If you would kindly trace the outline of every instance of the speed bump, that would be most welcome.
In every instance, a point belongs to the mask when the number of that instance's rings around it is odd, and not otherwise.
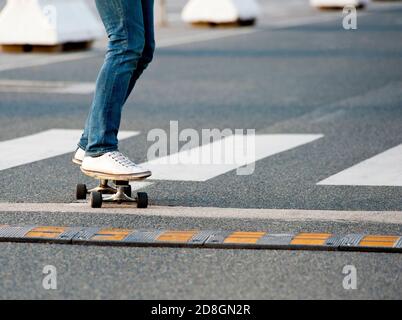
[[[24,235],[24,239],[34,242],[40,242],[44,241],[49,240],[60,243],[67,243],[71,242],[72,238],[81,230],[81,228],[61,227],[57,227],[47,226],[45,227],[35,227],[30,230]]]
[[[196,233],[188,242],[194,245],[204,245],[206,242],[215,232],[210,230],[204,230]]]
[[[310,250],[328,250],[326,251],[336,250],[336,247],[327,245],[327,240],[334,236],[329,233],[300,233],[295,235],[291,241],[289,245],[292,249],[297,249],[301,250],[305,249]]]
[[[182,246],[193,247],[199,247],[203,245],[212,234],[214,232],[206,230],[202,231],[193,230],[188,231],[166,230],[157,230],[159,231],[151,230],[143,230],[141,231],[135,231],[125,239],[126,243],[134,245],[175,246],[182,247]]]
[[[162,242],[183,243],[186,243],[198,232],[196,231],[167,231],[158,236],[157,240],[155,241]]]
[[[62,227],[35,227],[25,234],[26,239],[27,238],[40,238],[53,239],[58,237],[66,231],[66,228]]]
[[[86,227],[88,228],[83,228],[72,238],[73,243],[79,243],[88,241],[102,228],[96,227]]]
[[[258,247],[257,242],[267,233],[265,232],[247,232],[237,231],[229,234],[223,241],[223,246],[229,246],[234,248],[239,247],[250,247],[248,248]]]
[[[265,235],[265,232],[234,232],[228,236],[224,241],[224,243],[229,243],[236,244],[234,243],[249,244],[256,244],[260,238],[264,235]]]
[[[137,230],[127,229],[105,228],[85,228],[79,231],[72,240],[76,244],[116,245],[130,246],[200,246],[204,244],[207,239],[211,236],[212,232],[210,231],[199,231],[195,230],[191,231],[165,230]]]
[[[365,236],[361,241],[359,244],[360,246],[375,247],[393,247],[399,239],[399,237],[393,236]]]
[[[25,235],[26,234],[35,227],[31,226],[6,226],[0,229],[0,239],[2,240],[15,239],[13,240],[23,239]]]
[[[214,232],[209,230],[199,231],[175,231],[169,230],[171,231],[166,231],[160,234],[156,239],[156,243],[160,245],[167,244],[167,245],[171,244],[175,244],[179,246],[200,247],[203,246],[208,239],[212,236]]]
[[[257,249],[302,250],[340,251],[373,252],[385,252],[402,253],[402,235],[394,235],[348,234],[344,235],[325,233],[274,234],[266,231],[236,231],[214,230],[152,230],[96,227],[33,226],[18,226],[0,225],[0,242],[37,242],[90,245],[153,247],[185,247],[233,249]]]
[[[22,242],[46,242],[51,241],[61,243],[69,243],[73,238],[82,228],[61,227],[45,226],[5,226],[0,229],[0,241],[6,241],[10,240]]]
[[[91,239],[91,240],[98,241],[121,241],[125,239],[132,231],[133,230],[124,229],[120,229],[111,228],[107,229],[103,229],[96,233]]]
[[[262,237],[258,240],[257,244],[263,246],[264,248],[279,249],[284,249],[289,248],[289,246],[294,236],[293,234],[271,234],[267,233]]]
[[[365,249],[369,248],[373,251],[380,251],[385,248],[389,249],[390,250],[397,250],[397,246],[400,239],[400,237],[396,236],[373,235],[368,235],[363,238],[359,244],[360,249],[361,248],[365,248]]]
[[[402,249],[402,237],[400,237],[399,241],[395,244],[395,248],[400,249]]]
[[[358,246],[361,240],[365,236],[362,234],[350,234],[346,235],[335,235],[326,240],[326,245],[336,248],[343,249],[347,249],[352,248]]]
[[[134,244],[151,245],[155,242],[158,237],[166,231],[163,230],[136,230],[129,235],[125,238],[124,242],[128,244]]]
[[[124,245],[123,241],[125,240],[127,236],[134,231],[130,229],[106,228],[94,227],[90,227],[88,228],[83,228],[74,236],[72,240],[73,244],[82,244],[86,245],[95,244],[100,244],[107,245],[109,244]]]
[[[227,231],[214,231],[208,238],[205,242],[204,246],[209,247],[215,248],[216,247],[221,247],[224,243],[225,239],[233,232]]]

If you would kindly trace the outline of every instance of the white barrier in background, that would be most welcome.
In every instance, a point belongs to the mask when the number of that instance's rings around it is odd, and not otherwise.
[[[0,14],[0,44],[7,45],[20,45],[24,44],[37,45],[55,45],[72,42],[89,42],[103,35],[103,28],[91,11],[84,0],[8,0],[6,5]]]
[[[157,26],[163,27],[168,25],[168,17],[166,4],[166,0],[159,0],[155,2],[155,18]]]
[[[369,0],[310,0],[310,4],[315,7],[320,8],[342,8],[346,6],[351,5],[357,7],[365,7],[371,1]]]
[[[219,24],[224,23],[243,22],[252,22],[256,20],[259,14],[260,10],[259,6],[255,0],[190,0],[183,9],[182,14],[182,18],[185,22],[192,23],[214,23]]]

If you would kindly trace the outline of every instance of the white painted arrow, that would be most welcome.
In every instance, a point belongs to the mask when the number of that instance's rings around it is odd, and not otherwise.
[[[206,181],[215,177],[250,164],[267,157],[289,150],[316,140],[324,136],[317,134],[268,134],[255,136],[254,146],[248,154],[243,154],[244,150],[238,146],[242,143],[245,136],[234,135],[221,139],[225,142],[217,141],[185,151],[152,160],[141,165],[150,169],[153,173],[151,180],[190,181]],[[200,160],[205,154],[214,158],[214,162],[207,164]],[[227,160],[232,158],[238,159],[236,162]]]
[[[3,170],[26,164],[72,152],[76,149],[76,145],[82,133],[82,130],[51,129],[43,132],[6,141],[0,141],[0,170]],[[123,131],[119,133],[119,139],[124,139],[138,135],[139,135],[139,132],[133,131]]]
[[[401,144],[362,162],[336,174],[318,183],[320,185],[338,185],[383,186],[402,186],[402,144]]]

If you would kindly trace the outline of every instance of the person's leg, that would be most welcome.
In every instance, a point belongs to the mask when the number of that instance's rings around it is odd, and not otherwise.
[[[78,148],[83,149],[81,150],[86,150],[86,148],[88,144],[89,126],[89,122],[91,115],[91,111],[90,111],[86,119],[86,120],[83,133],[82,134],[80,140],[78,144]],[[92,106],[91,109],[92,111]]]
[[[104,63],[98,76],[94,98],[91,111],[86,122],[86,128],[79,144],[80,147],[85,149],[87,155],[94,156],[117,150],[118,146],[117,135],[120,124],[122,107],[126,99],[132,77],[139,64],[144,50],[145,40],[144,20],[141,0],[96,0],[96,4],[100,15],[106,29],[109,39],[108,51],[106,55]]]
[[[145,43],[144,50],[136,68],[131,79],[126,96],[126,101],[135,86],[137,81],[140,77],[144,71],[153,59],[155,48],[154,22],[154,0],[142,0],[142,6],[144,23],[145,33]]]

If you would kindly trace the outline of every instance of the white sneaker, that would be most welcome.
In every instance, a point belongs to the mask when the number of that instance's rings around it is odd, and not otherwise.
[[[85,156],[81,168],[82,172],[88,175],[99,179],[118,180],[127,180],[144,179],[152,175],[150,171],[143,168],[133,162],[121,153],[117,151],[105,153],[103,156],[95,157]]]
[[[85,156],[85,150],[78,148],[75,153],[72,159],[72,162],[76,164],[81,165],[83,160]]]

